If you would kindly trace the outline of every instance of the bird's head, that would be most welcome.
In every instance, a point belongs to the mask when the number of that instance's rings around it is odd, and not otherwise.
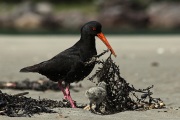
[[[81,28],[81,33],[88,34],[93,36],[97,36],[101,41],[102,39],[102,41],[107,47],[116,58],[116,55],[114,51],[106,38],[102,32],[102,27],[100,23],[96,21],[91,21],[87,23]]]

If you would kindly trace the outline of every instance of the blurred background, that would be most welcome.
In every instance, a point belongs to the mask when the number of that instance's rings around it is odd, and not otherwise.
[[[180,33],[180,0],[0,0],[0,33],[12,33],[16,34],[27,33],[48,33],[52,34],[79,33],[78,31],[83,24],[89,21],[94,20],[99,21],[103,26],[103,30],[107,33]]]

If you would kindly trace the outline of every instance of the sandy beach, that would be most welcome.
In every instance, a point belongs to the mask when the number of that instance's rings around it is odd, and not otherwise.
[[[117,57],[112,59],[118,64],[120,68],[121,76],[125,78],[129,83],[134,85],[137,88],[145,88],[149,86],[154,85],[153,92],[153,97],[158,97],[162,99],[166,105],[166,109],[155,109],[144,111],[129,111],[121,112],[116,114],[108,115],[95,115],[88,111],[82,109],[60,108],[54,109],[59,113],[54,113],[50,114],[44,113],[30,117],[15,117],[13,118],[5,116],[0,116],[0,120],[7,120],[11,119],[18,120],[25,120],[29,119],[33,120],[37,119],[42,120],[46,120],[50,119],[55,120],[96,120],[101,119],[108,120],[108,119],[119,120],[180,120],[180,93],[179,95],[180,87],[180,63],[179,65],[180,57],[180,36],[176,35],[166,35],[162,36],[160,35],[152,36],[154,35],[124,36],[114,36],[108,35],[106,36],[117,55]],[[67,48],[72,46],[79,39],[79,35],[67,35],[53,36],[49,35],[43,36],[32,36],[28,35],[24,36],[16,36],[0,35],[0,81],[20,81],[28,78],[31,80],[36,80],[42,76],[38,74],[32,73],[19,73],[20,69],[26,66],[32,65],[51,58],[52,57]],[[84,80],[78,84],[82,84],[82,88],[75,88],[80,92],[71,91],[72,96],[74,100],[78,103],[87,103],[89,102],[84,94],[87,89],[96,85],[85,78]],[[43,92],[29,90],[27,97],[38,98],[44,98],[56,100],[62,100],[63,96],[61,92],[55,92],[50,90]],[[97,37],[96,42],[96,46],[98,53],[100,53],[107,48]],[[18,90],[2,89],[2,92],[5,92],[9,94],[15,94],[23,91]],[[97,65],[91,74],[94,73],[98,66]],[[106,59],[108,54],[102,57],[102,58]]]

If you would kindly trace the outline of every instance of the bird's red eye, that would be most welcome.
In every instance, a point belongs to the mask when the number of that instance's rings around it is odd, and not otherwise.
[[[95,31],[97,29],[94,27],[92,27],[92,30]]]

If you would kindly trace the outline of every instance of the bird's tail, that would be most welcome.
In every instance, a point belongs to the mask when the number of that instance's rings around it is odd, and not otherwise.
[[[21,69],[20,72],[37,72],[38,70],[38,66],[36,65],[32,65],[34,66],[29,66]]]

